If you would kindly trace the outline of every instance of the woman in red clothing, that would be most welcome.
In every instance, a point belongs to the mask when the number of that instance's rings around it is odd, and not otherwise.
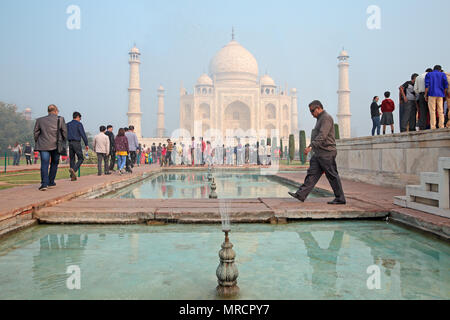
[[[394,125],[393,112],[395,109],[395,105],[394,101],[390,99],[390,91],[389,93],[388,91],[384,93],[385,99],[382,103],[381,106],[382,117],[381,120],[381,125],[383,125],[383,135],[387,134],[386,133],[386,126],[389,125],[391,126],[391,132],[393,135],[394,131]]]

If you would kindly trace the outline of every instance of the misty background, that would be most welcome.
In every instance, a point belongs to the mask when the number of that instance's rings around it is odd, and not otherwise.
[[[34,118],[46,115],[46,107],[51,103],[56,104],[68,122],[74,110],[81,112],[86,130],[96,133],[99,125],[113,124],[115,128],[127,125],[129,67],[127,54],[135,42],[141,53],[141,92],[142,131],[145,137],[154,136],[156,127],[157,89],[161,83],[166,90],[165,109],[165,126],[168,133],[179,127],[179,93],[181,81],[190,94],[201,73],[208,73],[209,62],[219,50],[231,40],[231,28],[235,29],[236,40],[254,55],[258,63],[260,76],[267,72],[280,87],[298,88],[299,108],[299,128],[305,130],[308,136],[315,123],[307,107],[310,101],[318,98],[337,121],[338,55],[344,46],[350,56],[350,76],[352,127],[352,136],[368,136],[372,125],[369,108],[373,95],[383,96],[384,91],[391,90],[394,101],[398,102],[398,87],[410,78],[411,73],[422,73],[428,68],[440,63],[446,71],[450,70],[450,42],[448,41],[450,2],[445,0],[418,1],[414,0],[378,1],[353,0],[331,1],[255,1],[251,0],[231,1],[176,0],[164,1],[113,1],[1,0],[0,7],[0,101],[16,104],[20,110],[31,107]],[[69,15],[65,11],[72,4],[81,8],[81,30],[70,30],[65,26]],[[381,8],[381,30],[368,30],[366,23],[369,15],[365,12],[371,4]],[[398,108],[395,113],[396,129],[398,133]]]

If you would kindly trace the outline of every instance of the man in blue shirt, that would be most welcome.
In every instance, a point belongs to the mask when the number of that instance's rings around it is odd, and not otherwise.
[[[69,172],[71,177],[71,181],[76,181],[77,177],[76,173],[82,164],[84,160],[84,158],[81,146],[81,139],[83,139],[85,146],[86,151],[90,150],[89,149],[88,144],[88,140],[83,126],[80,121],[81,121],[81,114],[78,112],[73,112],[73,120],[67,124],[68,135],[69,147],[70,167]],[[77,161],[75,164],[75,154],[77,157]]]
[[[439,128],[444,128],[444,122],[443,101],[448,89],[448,82],[446,74],[442,72],[442,67],[437,64],[434,68],[433,72],[428,73],[425,78],[425,99],[428,103],[429,110],[430,116],[430,125],[431,129],[436,129],[436,106],[437,110],[439,119]]]

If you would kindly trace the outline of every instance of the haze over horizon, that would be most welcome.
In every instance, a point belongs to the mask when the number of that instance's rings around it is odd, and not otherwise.
[[[50,1],[15,0],[0,3],[0,37],[2,44],[0,55],[0,101],[15,104],[22,110],[31,107],[35,118],[45,115],[47,105],[53,103],[60,107],[62,115],[69,121],[74,110],[81,112],[86,130],[96,134],[99,125],[113,124],[116,128],[127,125],[129,68],[128,53],[135,42],[141,53],[141,92],[142,130],[145,137],[154,136],[156,127],[157,89],[161,83],[166,90],[165,111],[166,129],[168,133],[179,127],[179,94],[181,81],[191,94],[198,77],[208,70],[209,62],[219,50],[231,40],[231,27],[235,30],[236,40],[253,54],[258,62],[260,77],[267,72],[280,87],[297,88],[299,101],[299,127],[309,135],[315,123],[306,105],[315,98],[321,100],[336,122],[338,78],[337,57],[343,46],[349,52],[352,125],[352,136],[366,136],[370,134],[371,122],[369,108],[373,96],[382,96],[384,91],[390,90],[397,104],[398,87],[410,78],[412,72],[423,73],[426,68],[440,63],[446,71],[450,69],[450,43],[444,39],[450,27],[447,15],[450,10],[450,2],[441,0],[423,1],[413,0],[381,1],[318,1],[314,2],[286,1],[172,1]],[[69,16],[65,11],[71,4],[81,8],[81,30],[69,30],[65,24]],[[371,4],[381,8],[381,30],[368,30],[366,23],[370,15],[366,11]],[[398,112],[395,111],[395,122],[398,129]]]

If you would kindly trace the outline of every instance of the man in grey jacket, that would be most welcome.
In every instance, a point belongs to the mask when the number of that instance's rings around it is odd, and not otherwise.
[[[134,131],[134,129],[135,129],[133,125],[130,125],[128,131],[124,133],[128,140],[130,158],[131,164],[131,168],[133,168],[136,163],[136,152],[138,148],[139,144],[137,136]]]
[[[327,204],[334,204],[332,205],[342,204],[346,204],[346,201],[340,178],[338,173],[335,159],[337,154],[335,138],[334,123],[333,119],[327,112],[323,110],[323,106],[320,101],[316,100],[309,104],[311,115],[318,120],[312,132],[311,139],[311,144],[304,151],[306,155],[312,151],[313,153],[310,161],[310,165],[304,183],[296,193],[289,192],[290,195],[303,203],[313,189],[321,177],[324,172],[334,192],[335,199]]]
[[[37,119],[35,125],[34,130],[35,150],[40,152],[41,164],[41,185],[39,190],[43,191],[56,186],[55,179],[57,172],[60,156],[57,149],[57,141],[58,129],[59,131],[60,139],[67,139],[67,127],[63,117],[58,117],[59,109],[53,104],[48,107],[48,115]],[[58,118],[60,118],[59,128],[58,126]],[[50,172],[49,169],[49,164],[50,166]]]

